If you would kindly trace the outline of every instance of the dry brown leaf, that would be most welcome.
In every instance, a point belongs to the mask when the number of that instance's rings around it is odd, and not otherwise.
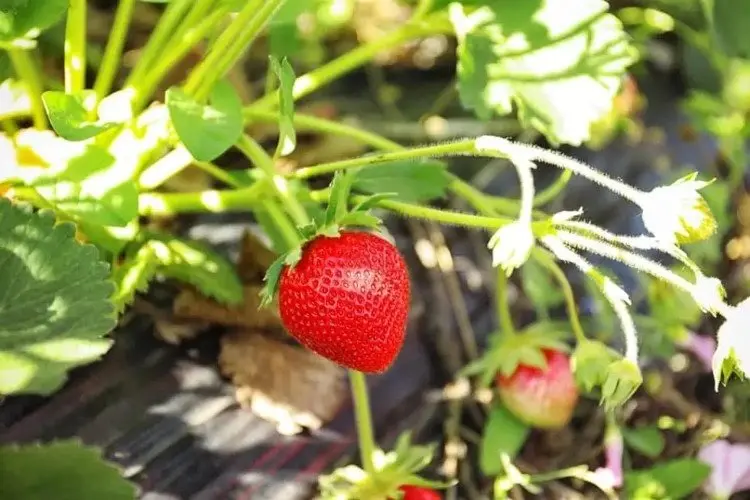
[[[255,234],[250,231],[245,231],[242,238],[240,246],[240,251],[237,266],[237,271],[241,281],[245,284],[261,284],[267,270],[277,257],[275,253],[264,244]]]
[[[156,319],[154,323],[154,334],[160,339],[172,345],[177,345],[183,342],[194,338],[206,330],[209,325],[205,322],[187,321],[181,321],[166,319]]]
[[[248,328],[257,328],[261,329],[281,327],[280,320],[274,308],[270,307],[259,308],[261,300],[259,294],[262,287],[258,285],[245,285],[244,290],[244,302],[240,305],[231,307],[222,305],[201,295],[198,291],[188,288],[181,291],[176,298],[173,305],[173,312],[176,318],[200,320],[224,326],[234,326]]]
[[[222,337],[219,363],[222,373],[231,379],[236,388],[236,396],[239,403],[260,417],[275,424],[279,433],[286,435],[298,434],[305,428],[316,430],[334,417],[346,396],[345,371],[337,365],[304,349],[273,340],[251,331],[237,331]]]

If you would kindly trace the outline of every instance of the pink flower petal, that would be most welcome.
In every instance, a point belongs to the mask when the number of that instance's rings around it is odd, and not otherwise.
[[[716,343],[714,339],[708,336],[700,335],[693,332],[689,332],[688,338],[681,343],[681,346],[693,354],[702,365],[707,372],[712,371],[712,361],[714,353],[716,349]]]
[[[712,471],[704,486],[705,491],[712,495],[728,496],[736,492],[750,489],[750,445],[742,444],[732,444],[725,440],[717,440],[703,447],[698,454],[699,459],[712,467]]]

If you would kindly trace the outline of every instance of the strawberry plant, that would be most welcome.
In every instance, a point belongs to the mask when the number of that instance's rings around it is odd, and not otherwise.
[[[118,318],[155,279],[172,279],[226,307],[245,305],[248,291],[225,255],[170,230],[163,220],[188,214],[246,212],[259,224],[277,258],[268,268],[258,302],[277,311],[285,328],[303,347],[349,370],[361,462],[340,467],[319,479],[323,499],[439,498],[438,490],[455,486],[455,477],[428,479],[437,446],[416,444],[406,432],[389,451],[375,443],[365,376],[387,370],[398,356],[406,335],[412,287],[405,259],[382,223],[387,213],[481,232],[496,273],[497,326],[486,349],[457,375],[478,391],[496,382],[497,398],[489,397],[479,460],[483,474],[492,478],[495,499],[519,487],[538,494],[538,484],[566,477],[593,484],[612,497],[615,489],[583,465],[551,472],[524,473],[513,462],[534,428],[550,430],[568,426],[582,397],[593,397],[605,408],[616,443],[638,448],[638,434],[620,432],[614,417],[644,384],[640,332],[654,327],[648,318],[684,330],[687,326],[663,308],[647,318],[634,309],[632,295],[589,256],[616,261],[648,277],[651,305],[668,302],[722,319],[712,366],[716,386],[750,373],[750,357],[744,337],[750,299],[729,305],[722,282],[707,270],[713,255],[684,245],[708,241],[719,226],[711,208],[712,182],[691,171],[669,183],[645,191],[558,150],[560,146],[602,145],[615,132],[615,100],[630,85],[644,32],[627,33],[622,23],[664,33],[664,17],[638,7],[615,15],[603,0],[518,2],[511,0],[421,0],[408,3],[409,18],[390,31],[326,62],[315,55],[326,35],[344,25],[353,2],[286,0],[169,0],[132,70],[119,72],[137,0],[119,0],[106,45],[95,63],[87,41],[87,0],[0,1],[0,48],[3,52],[0,92],[0,353],[0,395],[51,394],[65,383],[69,370],[101,359],[115,340]],[[408,147],[362,128],[298,111],[297,102],[372,61],[379,54],[429,37],[450,37],[456,41],[456,90],[460,104],[478,120],[509,116],[546,141],[546,147],[490,134]],[[63,441],[42,445],[0,447],[0,498],[37,498],[65,491],[78,498],[134,498],[135,489],[81,442]],[[747,41],[723,1],[717,0],[709,22],[724,22],[733,29],[711,29],[714,63],[723,73],[722,98],[694,93],[687,107],[721,138],[735,184],[745,162],[747,91],[732,81],[746,81]],[[586,219],[596,206],[560,211],[549,208],[574,176],[639,208],[641,234],[617,234]],[[515,170],[520,199],[501,198],[470,183],[448,160],[456,156],[494,159]],[[297,149],[301,130],[363,143],[372,153],[286,169],[281,166]],[[575,291],[561,265],[578,271],[612,320],[608,329],[622,333],[622,350],[581,320]],[[244,98],[229,76],[247,52],[269,49],[263,95]],[[536,321],[518,328],[510,311],[509,289],[519,272],[537,311]],[[643,491],[656,476],[667,492],[671,487],[664,471],[707,471],[690,460],[625,477],[626,490]],[[41,37],[64,25],[62,82],[41,70],[50,54]],[[204,189],[176,189],[176,180],[193,170],[212,180]],[[559,179],[540,190],[537,173],[543,164],[560,169]],[[279,132],[271,148],[253,134],[253,125],[270,125]],[[228,151],[243,156],[242,168],[229,169],[222,161]],[[545,309],[563,303],[568,321],[551,320]],[[467,210],[446,208],[442,200],[450,195],[465,202]],[[198,52],[199,61],[181,74],[180,65]],[[295,67],[312,60],[315,69],[298,76]],[[316,29],[301,29],[313,15]]]

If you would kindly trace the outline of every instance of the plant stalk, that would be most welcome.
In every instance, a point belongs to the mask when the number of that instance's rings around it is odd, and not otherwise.
[[[135,0],[120,0],[117,7],[113,24],[94,85],[94,89],[98,101],[106,97],[110,90],[118,70],[119,64],[123,49],[125,43],[135,4]]]
[[[86,65],[86,23],[87,7],[86,0],[69,0],[69,4],[66,23],[64,53],[64,68],[65,92],[70,94],[81,92],[85,87]]]
[[[10,59],[15,71],[19,78],[25,86],[30,100],[32,117],[35,128],[42,130],[47,129],[47,119],[41,96],[44,89],[40,72],[33,57],[29,51],[23,49],[11,48],[8,52]]]
[[[373,428],[365,375],[361,372],[353,370],[348,370],[355,412],[356,424],[362,464],[363,468],[368,474],[372,475],[375,470],[373,458],[376,447]]]

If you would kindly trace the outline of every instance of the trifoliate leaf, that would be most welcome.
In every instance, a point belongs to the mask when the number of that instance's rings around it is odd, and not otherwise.
[[[152,280],[158,269],[158,262],[156,258],[156,250],[150,241],[144,245],[131,257],[129,257],[116,268],[112,274],[112,278],[116,286],[116,291],[112,299],[118,313],[122,312],[127,305],[131,304],[137,292],[146,292],[150,281]]]
[[[447,165],[443,162],[429,159],[420,161],[396,161],[379,164],[359,169],[355,172],[353,182],[353,189],[363,192],[375,194],[382,193],[391,193],[394,199],[411,202],[424,202],[444,196],[451,179],[447,172]]]
[[[515,458],[525,442],[531,429],[517,418],[503,406],[497,405],[492,408],[485,425],[480,446],[480,456],[479,460],[481,469],[485,475],[490,476],[500,473],[503,469],[502,455],[505,454],[511,459]]]
[[[88,90],[79,94],[73,95],[58,91],[47,91],[42,94],[42,99],[49,120],[52,127],[59,136],[67,140],[74,141],[86,140],[116,126],[118,123],[99,120],[90,120],[90,110],[95,102],[96,96],[93,91]]]
[[[49,394],[62,385],[70,368],[95,361],[109,349],[111,342],[103,337],[115,326],[115,319],[110,299],[114,286],[108,279],[108,266],[100,261],[95,247],[78,243],[75,239],[75,227],[71,223],[56,224],[51,212],[35,213],[0,198],[0,394],[30,393]]]
[[[28,500],[52,498],[59,500],[105,499],[110,500],[133,500],[137,498],[135,486],[122,477],[118,470],[111,464],[104,460],[100,451],[95,448],[86,446],[75,440],[64,440],[45,445],[6,446],[0,447],[0,498],[20,500]]]
[[[0,46],[11,46],[26,39],[28,40],[36,38],[40,32],[50,27],[63,17],[68,7],[68,0],[46,0],[42,1],[32,0],[4,0],[0,9]]]
[[[279,138],[275,156],[278,157],[283,157],[292,153],[296,147],[296,134],[294,126],[294,103],[293,88],[295,81],[295,73],[287,58],[279,60],[272,55],[270,58],[271,68],[276,75],[279,81]]]
[[[242,102],[232,85],[222,80],[215,85],[211,93],[208,104],[202,104],[194,100],[177,87],[170,87],[166,93],[166,103],[173,126],[180,140],[195,159],[201,161],[209,161],[213,160],[226,151],[239,139],[243,129]]]
[[[151,234],[152,239],[150,243],[154,249],[154,254],[159,264],[159,272],[164,275],[193,285],[203,294],[214,299],[222,304],[233,305],[239,304],[243,299],[243,287],[232,264],[223,257],[203,244],[192,241],[188,241],[169,235],[161,235]]]
[[[573,9],[567,2],[544,1],[525,3],[522,9],[516,0],[487,0],[471,3],[485,5],[468,14],[460,3],[451,4],[449,12],[459,40],[458,53],[459,92],[462,104],[486,121],[495,114],[508,115],[516,108],[521,122],[542,132],[552,143],[578,145],[589,138],[591,125],[610,111],[626,70],[635,60],[635,52],[618,19],[607,12],[608,4],[601,0],[579,0]]]
[[[649,469],[625,472],[624,483],[624,498],[628,498],[640,500],[670,500],[684,498],[698,489],[711,473],[711,467],[697,459],[685,458],[663,462]]]

